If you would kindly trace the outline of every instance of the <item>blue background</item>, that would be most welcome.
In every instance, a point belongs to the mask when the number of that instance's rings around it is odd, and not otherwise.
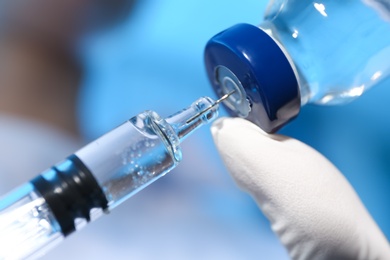
[[[86,41],[83,53],[87,72],[80,99],[80,120],[85,136],[90,140],[95,138],[123,122],[133,115],[148,109],[157,111],[160,115],[165,116],[187,106],[200,96],[208,96],[215,97],[206,77],[203,61],[203,50],[208,39],[220,31],[240,22],[259,24],[266,7],[267,1],[258,0],[224,1],[189,0],[185,1],[173,0],[159,1],[145,0],[138,3],[132,15],[122,24],[103,34],[97,35]],[[364,203],[387,237],[390,238],[390,192],[388,187],[390,182],[390,117],[389,112],[390,80],[386,81],[354,102],[345,106],[327,107],[307,106],[303,108],[298,119],[282,130],[281,133],[299,139],[317,149],[333,162],[344,174],[354,187]],[[209,128],[205,127],[183,145],[184,162],[174,172],[141,193],[137,197],[154,189],[157,193],[175,185],[184,185],[175,192],[184,192],[176,196],[189,196],[191,203],[197,203],[203,213],[236,226],[237,230],[245,223],[254,223],[257,232],[266,234],[271,242],[278,245],[268,252],[275,259],[275,251],[281,251],[280,257],[287,257],[270,231],[266,221],[249,197],[238,190],[225,170],[212,142]],[[191,186],[189,181],[179,184],[175,178],[186,178],[186,174],[196,177],[199,182]],[[256,250],[249,251],[254,257],[257,253],[267,259],[267,251],[264,244]],[[246,236],[245,232],[238,232],[236,236]],[[209,182],[210,175],[214,181]]]

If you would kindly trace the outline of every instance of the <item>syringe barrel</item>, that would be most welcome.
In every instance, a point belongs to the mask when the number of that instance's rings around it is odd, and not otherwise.
[[[67,159],[41,174],[31,181],[7,195],[0,202],[0,259],[18,259],[37,254],[41,254],[68,235],[80,228],[87,222],[94,219],[118,205],[126,199],[173,169],[181,161],[181,151],[179,145],[179,140],[171,126],[154,112],[147,111],[134,117],[120,126],[81,149]]]
[[[174,168],[181,161],[181,151],[179,145],[179,140],[176,135],[171,126],[167,124],[165,120],[160,118],[155,112],[147,111],[134,117],[114,130],[98,139],[77,152],[75,154],[93,174],[103,191],[108,201],[108,206],[111,210],[123,201],[162,176]]]
[[[56,218],[43,197],[37,191],[31,183],[27,183],[14,191],[0,201],[0,259],[24,259],[32,256],[37,257],[45,252],[45,249],[49,249],[50,245],[54,245],[62,241],[64,237]]]
[[[111,210],[129,197],[164,175],[175,167],[182,160],[180,141],[192,133],[202,125],[209,123],[217,117],[218,111],[218,104],[209,98],[201,98],[195,102],[188,108],[170,117],[166,120],[160,118],[155,112],[147,111],[136,116],[78,151],[66,159],[0,200],[0,259],[19,259],[44,252],[68,235],[82,227],[86,223],[99,217],[102,213]]]

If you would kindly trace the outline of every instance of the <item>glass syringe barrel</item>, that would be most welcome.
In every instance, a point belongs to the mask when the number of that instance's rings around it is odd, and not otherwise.
[[[218,105],[211,98],[205,97],[196,101],[188,108],[165,119],[160,118],[155,112],[147,111],[132,118],[117,128],[81,149],[64,161],[53,167],[0,200],[0,259],[17,259],[42,254],[65,237],[82,227],[86,223],[111,210],[122,202],[171,170],[181,161],[182,157],[180,146],[180,142],[201,126],[214,120],[218,114]]]

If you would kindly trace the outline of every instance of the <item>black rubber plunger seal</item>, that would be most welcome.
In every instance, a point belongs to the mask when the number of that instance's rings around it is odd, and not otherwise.
[[[91,209],[96,208],[100,208],[105,212],[108,207],[108,202],[101,188],[91,172],[77,156],[72,155],[64,162],[32,180],[31,182],[47,203],[59,224],[62,232],[65,237],[75,231],[75,218],[81,218],[85,219],[89,222],[91,218],[90,213]]]

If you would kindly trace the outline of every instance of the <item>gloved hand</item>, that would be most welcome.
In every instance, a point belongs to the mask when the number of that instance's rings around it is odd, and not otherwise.
[[[259,128],[250,122],[239,118],[224,118],[215,122],[212,128],[213,137],[220,154],[229,171],[239,186],[252,195],[265,215],[270,221],[273,229],[293,259],[390,259],[390,247],[386,239],[368,212],[351,186],[334,165],[312,148],[296,140],[280,135],[268,135]]]

